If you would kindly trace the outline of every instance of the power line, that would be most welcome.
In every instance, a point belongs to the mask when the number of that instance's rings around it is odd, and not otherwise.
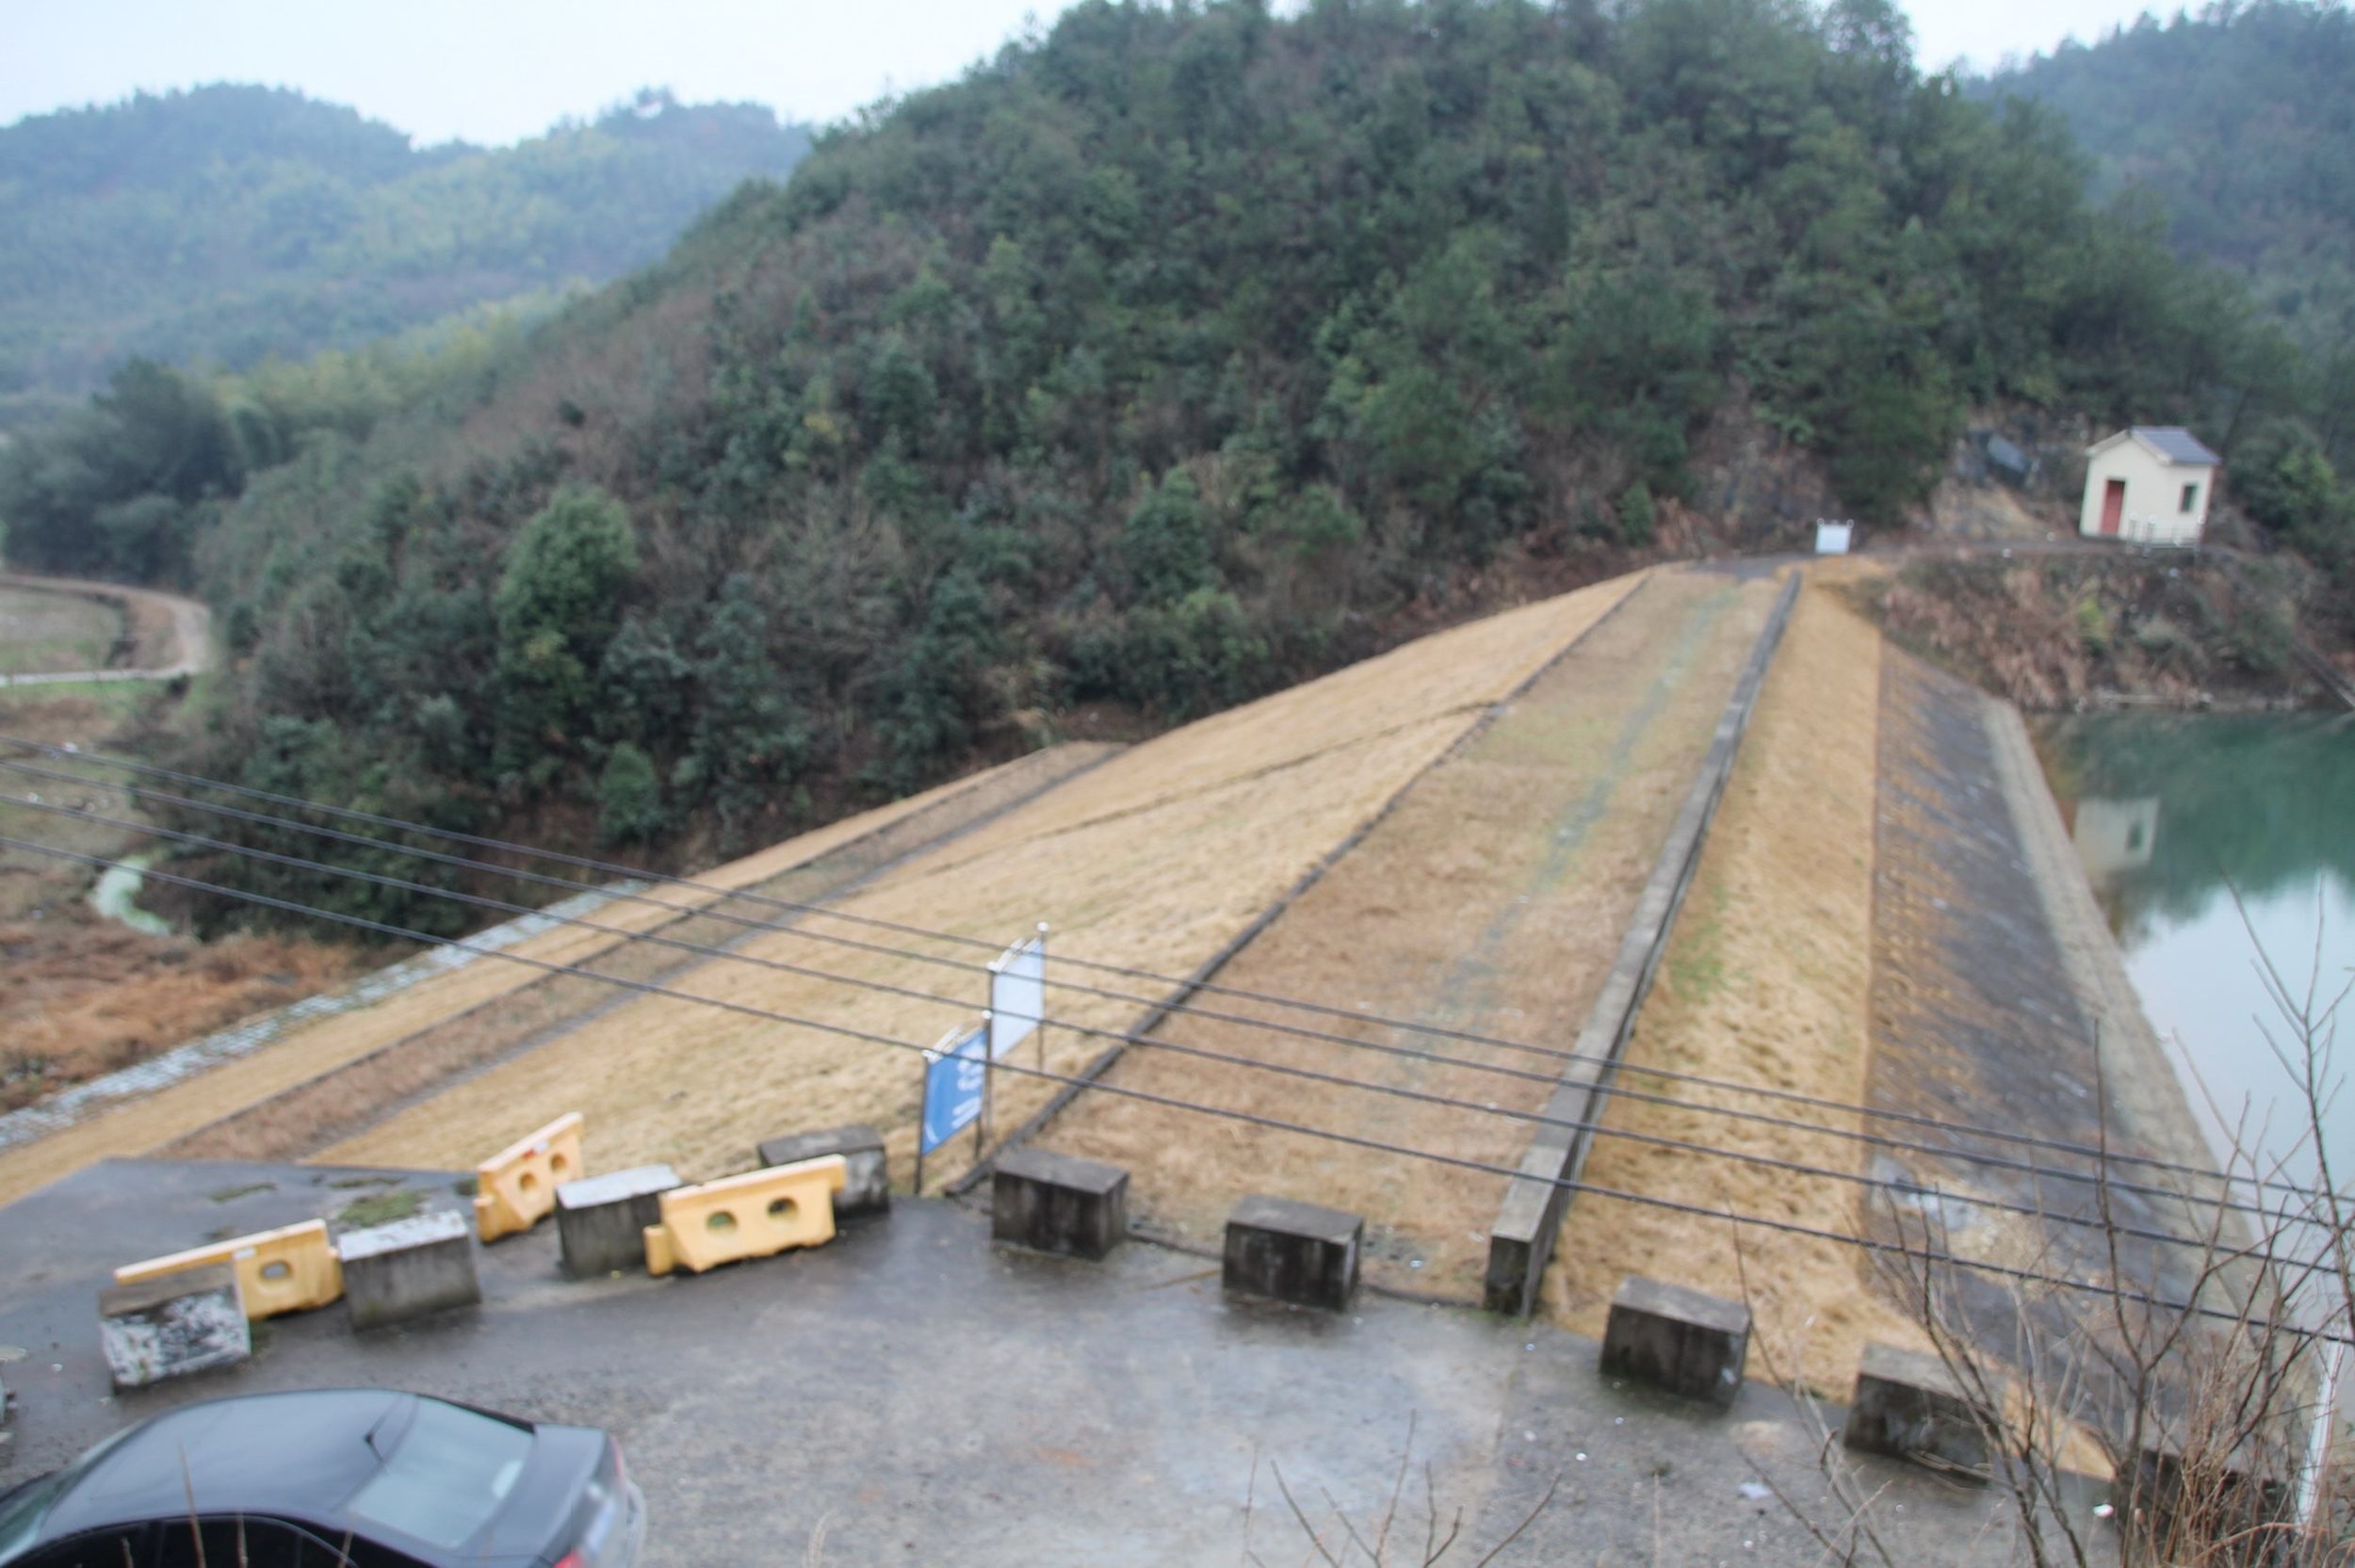
[[[0,794],[0,801],[240,856],[519,915],[527,915],[695,954],[712,961],[739,962],[834,984],[969,1011],[972,1002],[883,981],[827,971],[721,946],[608,925],[581,916],[558,914],[512,902],[232,843],[177,830],[130,822],[80,808]],[[1240,1056],[1040,1014],[1033,1022],[1050,1024],[1084,1037],[1123,1041],[1134,1045],[1225,1065],[1526,1123],[1548,1126],[1878,1189],[1893,1185],[1858,1172],[1576,1119],[1477,1102],[1406,1086],[1360,1079],[1292,1064]],[[1976,1206],[2085,1228],[2105,1228],[2133,1238],[2174,1246],[2198,1247],[2201,1239],[2048,1209],[1983,1194],[1962,1200]],[[2225,1206],[2276,1220],[2293,1218],[2229,1200],[2218,1200]]]
[[[1951,1144],[1929,1144],[1901,1138],[1886,1138],[1878,1133],[1867,1133],[1861,1128],[1847,1128],[1768,1114],[1764,1111],[1746,1111],[1739,1107],[1726,1107],[1697,1100],[1681,1100],[1674,1095],[1661,1095],[1616,1081],[1595,1085],[1596,1094],[1632,1100],[1640,1105],[1659,1105],[1712,1116],[1720,1116],[1728,1121],[1744,1121],[1808,1135],[1818,1135],[1877,1149],[1889,1149],[1938,1158],[1947,1158],[1996,1171],[2006,1171],[2032,1177],[2046,1177],[2095,1188],[2106,1179],[2115,1191],[2125,1191],[2151,1199],[2168,1199],[2184,1204],[2201,1204],[2205,1205],[2221,1205],[2233,1213],[2243,1213],[2278,1220],[2278,1213],[2258,1204],[2249,1204],[2230,1196],[2233,1178],[2214,1172],[2203,1173],[2226,1189],[2226,1196],[2218,1196],[2215,1199],[2198,1199],[2168,1187],[2153,1187],[2143,1182],[2134,1182],[2121,1175],[2105,1175],[2102,1172],[2087,1172],[2051,1166],[2039,1166],[2032,1161],[2022,1161],[1975,1149],[1958,1149]],[[1459,1069],[1476,1074],[1486,1074],[1554,1088],[1560,1079],[1552,1074],[1543,1074],[1462,1058],[1455,1058],[1430,1050],[1419,1050],[1411,1045],[1396,1045],[1379,1041],[1361,1041],[1318,1029],[1304,1029],[1294,1025],[1276,1025],[1273,1022],[1259,1022],[1211,1010],[1197,1010],[1178,1003],[1159,1003],[1144,996],[1129,996],[1115,992],[1106,995],[1149,1008],[1164,1008],[1173,1015],[1183,1017],[1204,1017],[1220,1022],[1235,1022],[1239,1025],[1253,1025],[1281,1034],[1291,1034],[1356,1050],[1369,1050],[1372,1053]],[[538,874],[534,871],[512,871],[458,855],[445,855],[437,850],[415,850],[358,833],[345,833],[339,829],[327,829],[258,813],[251,813],[232,805],[211,805],[163,791],[154,791],[118,784],[117,789],[145,800],[160,800],[202,813],[286,829],[322,838],[384,850],[407,857],[416,857],[504,876],[518,876],[528,881],[539,881],[571,890],[579,890],[579,884]],[[501,899],[488,899],[480,895],[468,895],[445,888],[435,888],[430,883],[415,883],[365,871],[284,855],[275,852],[198,836],[193,833],[177,833],[171,829],[152,829],[137,822],[120,822],[112,817],[97,817],[93,818],[131,832],[154,832],[225,852],[229,855],[243,855],[292,865],[331,876],[344,876],[348,879],[358,879],[434,897],[442,897],[511,913],[528,913],[553,921],[585,922],[531,908],[527,904],[512,904]],[[615,888],[608,891],[610,897],[646,904],[681,918],[699,916],[767,932],[773,932],[824,942],[836,942],[857,951],[896,959],[906,959],[917,963],[932,963],[977,975],[987,975],[990,966],[965,962],[957,959],[942,959],[934,954],[922,954],[876,942],[866,942],[855,937],[828,937],[820,932],[806,932],[797,926],[784,926],[774,921],[758,921],[717,909],[691,909],[643,895]],[[1237,1062],[1267,1072],[1294,1072],[1300,1076],[1319,1076],[1328,1079],[1328,1074],[1315,1074],[1307,1069],[1293,1069],[1250,1058],[1235,1058],[1171,1041],[1159,1041],[1135,1034],[1119,1034],[1102,1029],[1095,1029],[1045,1014],[1040,1022],[1054,1022],[1067,1029],[1108,1039],[1120,1039],[1161,1050],[1174,1050],[1181,1055],[1191,1055],[1218,1062]],[[893,992],[899,987],[887,987],[880,982],[865,982],[827,970],[812,970],[780,961],[757,961],[722,949],[699,949],[693,945],[684,945],[691,951],[706,951],[722,959],[734,959],[741,963],[765,963],[770,968],[831,979],[841,979],[842,984],[863,984],[867,987]],[[679,947],[678,942],[648,932],[586,923],[593,928],[627,942],[655,942]],[[76,775],[65,775],[24,763],[0,762],[0,767],[79,784],[88,784],[88,780],[82,780]],[[19,800],[20,805],[31,805],[39,810],[52,810],[62,815],[89,815],[79,810],[33,800]],[[2038,1215],[2045,1211],[2020,1205],[2008,1205],[1999,1199],[1983,1199],[1983,1204],[1991,1204],[1999,1208],[2014,1208],[2015,1212]],[[1501,1114],[1497,1107],[1451,1100],[1448,1105],[1459,1105],[1483,1114]],[[1582,1123],[1565,1119],[1547,1119],[1554,1125],[1562,1125],[1566,1128],[1600,1128],[1600,1123]],[[950,1001],[950,998],[937,998],[922,992],[905,992],[901,993],[922,1001]],[[1383,1092],[1395,1092],[1386,1086],[1372,1086],[1347,1078],[1337,1078],[1341,1083],[1361,1083],[1361,1087]],[[1614,1135],[1617,1138],[1656,1138],[1656,1135],[1640,1135],[1606,1129],[1606,1135]],[[1654,1070],[1644,1067],[1622,1067],[1619,1074],[1646,1074]],[[1508,1116],[1525,1116],[1519,1111],[1502,1111]],[[1091,987],[1078,987],[1083,992],[1101,994]],[[953,1006],[969,1006],[963,1001],[956,1001]],[[2119,1156],[2120,1161],[2133,1156]],[[1681,1147],[1673,1141],[1670,1147]],[[713,902],[725,902],[724,898]]]
[[[1539,1178],[1504,1166],[1248,1112],[1203,1105],[1150,1091],[1028,1066],[1009,1059],[992,1063],[991,1070],[1291,1134],[1664,1210],[1762,1228],[1929,1264],[1942,1264],[2006,1278],[2268,1330],[2278,1325],[2250,1321],[2244,1314],[2142,1294],[2115,1284],[2109,1285],[1937,1251],[1904,1244],[1856,1237],[1786,1220],[1610,1188],[1571,1177]],[[123,860],[0,835],[0,847],[97,866],[141,869],[148,879],[304,916],[329,920],[398,939],[468,951],[550,973],[574,975],[643,994],[664,996],[769,1022],[929,1056],[928,1048],[896,1037],[686,992],[654,982],[615,976],[458,939],[442,939],[398,925],[149,868],[129,867]],[[2287,1332],[2330,1342],[2355,1344],[2355,1337],[2281,1325]]]
[[[2320,1193],[2289,1182],[2252,1174],[2239,1176],[2175,1162],[2001,1130],[1827,1100],[1654,1067],[1622,1064],[1616,1071],[1744,1093],[1797,1101],[1817,1108],[1934,1128],[1946,1133],[2038,1147],[2104,1162],[2152,1168],[2229,1187],[2235,1184],[2284,1192],[2311,1202]],[[135,798],[573,892],[584,891],[584,884],[565,879],[181,796],[52,770],[19,761],[0,758],[0,768],[83,785],[115,788]],[[2094,1184],[2101,1176],[1945,1144],[1931,1144],[1643,1091],[1615,1080],[1595,1086],[1600,1094],[1843,1140],[1878,1148],[1949,1159],[2034,1176]],[[1553,1087],[1559,1075],[1238,1014],[1048,978],[1048,986],[1190,1017]],[[655,878],[714,895],[712,907],[683,906],[624,888],[603,889],[609,897],[655,906],[683,918],[691,915],[892,958],[976,974],[991,972],[984,964],[734,913],[715,906],[735,898],[774,905],[828,918],[867,921],[820,905],[798,903],[678,879]],[[2180,1191],[2114,1176],[2107,1178],[2113,1188],[2148,1197],[2192,1202]],[[1434,1032],[1524,1050],[1567,1062],[1576,1055],[1451,1029]],[[216,781],[197,782],[233,793],[284,801],[293,799]],[[990,946],[971,939],[885,922],[874,922],[947,941]],[[2228,1208],[2271,1218],[2272,1209],[2219,1198]],[[398,821],[310,802],[312,810],[375,820]],[[1391,1022],[1374,1015],[1302,1004],[1379,1025]],[[520,845],[505,845],[515,852],[575,859]],[[140,764],[121,763],[138,771],[171,773]],[[619,932],[627,941],[650,940],[645,933]],[[441,831],[404,823],[411,830],[439,836]],[[439,897],[447,891],[421,885],[415,890]],[[343,874],[343,867],[322,866],[330,874]],[[1057,963],[1083,963],[1059,955]],[[243,847],[220,845],[234,854]]]

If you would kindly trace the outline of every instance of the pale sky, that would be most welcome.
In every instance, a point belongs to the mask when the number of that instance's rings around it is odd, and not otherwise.
[[[1022,30],[1031,12],[1050,23],[1062,0],[416,0],[362,5],[344,0],[0,0],[0,124],[57,108],[116,101],[138,89],[157,90],[223,80],[293,87],[395,125],[423,143],[457,138],[496,145],[536,134],[565,116],[585,117],[648,86],[669,86],[683,101],[754,101],[792,119],[833,121],[884,95],[947,81]],[[1925,66],[2048,49],[2070,34],[2087,40],[2145,8],[2132,0],[1920,0],[1911,8]]]

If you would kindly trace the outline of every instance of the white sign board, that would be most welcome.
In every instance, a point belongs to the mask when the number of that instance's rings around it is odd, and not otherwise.
[[[1043,935],[1008,950],[991,968],[990,999],[990,1059],[999,1060],[1039,1026],[1045,1016],[1045,939]]]
[[[1819,521],[1816,525],[1815,553],[1819,555],[1843,555],[1849,554],[1853,524],[1845,522],[1837,523]]]

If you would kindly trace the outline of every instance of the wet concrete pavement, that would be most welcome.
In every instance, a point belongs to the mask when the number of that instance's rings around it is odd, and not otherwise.
[[[341,1307],[260,1325],[258,1356],[245,1366],[111,1398],[95,1333],[93,1301],[111,1265],[221,1236],[325,1214],[389,1188],[382,1172],[227,1162],[113,1162],[94,1166],[0,1211],[0,1340],[30,1350],[13,1368],[15,1441],[0,1451],[0,1486],[58,1462],[119,1426],[183,1400],[302,1385],[398,1385],[618,1432],[651,1505],[651,1565],[799,1562],[822,1529],[821,1562],[1145,1563],[1295,1561],[1312,1554],[1274,1478],[1338,1546],[1337,1508],[1369,1529],[1411,1457],[1394,1534],[1423,1542],[1427,1462],[1442,1535],[1462,1510],[1462,1560],[1479,1560],[1560,1477],[1553,1501],[1497,1563],[1814,1563],[1821,1550],[1773,1499],[1744,1495],[1753,1456],[1795,1495],[1820,1501],[1813,1439],[1778,1391],[1752,1386],[1729,1414],[1609,1385],[1590,1340],[1484,1315],[1366,1294],[1344,1318],[1226,1302],[1202,1259],[1135,1242],[1096,1266],[993,1248],[984,1216],[944,1202],[907,1203],[816,1251],[689,1277],[564,1281],[549,1227],[481,1253],[486,1304],[418,1326],[353,1334]],[[1883,1528],[1911,1561],[2006,1561],[1997,1500],[1895,1465],[1866,1462]],[[434,1207],[462,1205],[453,1177],[405,1174]]]

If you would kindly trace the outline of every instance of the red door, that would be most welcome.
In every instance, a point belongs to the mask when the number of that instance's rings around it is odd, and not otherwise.
[[[2111,478],[2106,481],[2100,528],[2102,535],[2114,536],[2120,532],[2122,510],[2126,491],[2126,481],[2120,478]]]

